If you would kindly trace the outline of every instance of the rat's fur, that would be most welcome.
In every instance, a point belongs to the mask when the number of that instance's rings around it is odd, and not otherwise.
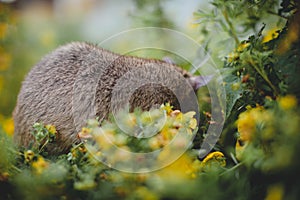
[[[142,67],[151,74],[152,66],[159,66],[165,70],[161,73],[153,74],[167,80],[169,75],[174,73],[174,69],[181,76],[188,78],[190,74],[175,65],[158,60],[119,55],[87,43],[74,42],[69,44],[62,46],[44,57],[29,73],[23,83],[21,88],[13,115],[15,127],[14,139],[18,145],[27,147],[34,139],[31,134],[32,126],[35,122],[40,122],[54,125],[58,131],[57,141],[49,146],[49,144],[47,150],[50,154],[56,154],[63,153],[70,149],[71,145],[79,141],[77,134],[81,127],[84,126],[86,119],[98,116],[100,120],[106,118],[111,111],[110,107],[111,103],[112,91],[116,84],[117,80],[132,69]],[[170,89],[163,87],[158,84],[147,84],[134,91],[129,101],[132,108],[139,107],[143,109],[150,109],[152,105],[169,102],[179,109],[179,104],[177,99]]]

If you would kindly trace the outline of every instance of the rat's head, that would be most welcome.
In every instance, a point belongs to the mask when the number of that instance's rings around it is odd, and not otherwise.
[[[137,106],[143,110],[148,110],[152,108],[156,108],[165,103],[170,103],[174,109],[178,109],[184,112],[193,110],[199,108],[196,106],[197,102],[196,93],[199,88],[207,84],[212,77],[194,76],[187,71],[173,64],[167,63],[165,62],[153,61],[141,67],[131,70],[118,80],[121,84],[116,84],[118,89],[120,85],[123,90],[118,90],[118,99],[126,99],[130,101],[124,101],[120,105],[125,105],[126,102],[129,102],[130,111],[133,111]]]
[[[176,65],[174,61],[170,58],[168,57],[164,57],[162,60],[167,63],[173,65],[173,66],[178,72],[182,74],[183,77],[187,79],[190,85],[191,85],[195,92],[200,88],[208,84],[213,77],[213,75],[206,75],[208,76],[197,75],[199,76],[193,75],[187,71]]]

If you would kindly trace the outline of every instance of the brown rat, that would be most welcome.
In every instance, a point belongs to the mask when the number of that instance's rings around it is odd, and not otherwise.
[[[67,152],[74,143],[79,142],[77,134],[81,127],[85,125],[86,120],[98,116],[100,120],[107,118],[111,110],[111,104],[114,88],[122,87],[123,84],[128,89],[126,85],[132,77],[138,79],[146,74],[152,76],[153,81],[135,89],[128,100],[129,100],[131,110],[136,107],[140,107],[144,110],[148,110],[153,106],[168,102],[172,104],[176,109],[180,109],[180,102],[186,101],[185,97],[192,93],[189,86],[187,90],[180,81],[176,82],[183,76],[193,87],[194,83],[189,82],[191,76],[188,72],[173,64],[158,60],[141,58],[130,56],[124,56],[116,54],[91,44],[78,42],[73,42],[60,47],[44,57],[29,73],[23,83],[21,88],[13,115],[15,126],[14,140],[18,145],[27,147],[34,139],[31,134],[32,126],[35,122],[40,122],[54,125],[58,131],[57,141],[49,146],[46,150],[51,154],[58,154]],[[122,95],[126,96],[127,91],[115,94],[117,95],[114,99],[117,105],[123,104]],[[118,83],[118,80],[124,76],[124,83]],[[163,85],[158,82],[154,83],[156,79],[164,81]],[[182,97],[178,97],[177,93],[183,93]],[[125,73],[129,74],[126,81]],[[131,70],[135,72],[130,76]],[[162,70],[156,70],[158,66]]]

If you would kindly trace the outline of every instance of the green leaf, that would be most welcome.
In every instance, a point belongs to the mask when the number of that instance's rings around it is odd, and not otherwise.
[[[241,80],[238,76],[234,75],[231,74],[233,73],[225,75],[224,82],[226,93],[226,117],[230,117],[229,116],[231,113],[232,109],[238,100],[242,97],[243,91]],[[227,71],[232,71],[231,69],[227,69]]]

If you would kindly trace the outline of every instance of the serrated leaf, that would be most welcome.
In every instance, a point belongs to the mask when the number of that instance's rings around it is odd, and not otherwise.
[[[225,87],[224,87],[226,91],[226,117],[228,117],[231,113],[232,109],[236,103],[242,96],[243,91],[240,78],[234,75],[230,74],[225,77],[224,80]]]

